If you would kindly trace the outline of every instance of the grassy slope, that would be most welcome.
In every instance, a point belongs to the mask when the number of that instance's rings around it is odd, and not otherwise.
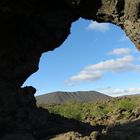
[[[109,117],[117,115],[121,115],[120,118],[121,120],[124,119],[130,118],[133,114],[133,113],[138,107],[139,106],[140,108],[140,97],[123,97],[121,98],[117,98],[110,100],[97,102],[95,103],[86,103],[72,102],[68,102],[64,104],[58,105],[46,105],[44,104],[40,105],[41,107],[46,108],[52,113],[59,114],[63,116],[69,118],[73,118],[82,121],[86,121],[86,119],[90,117],[92,122],[93,119],[94,121],[94,118],[101,118],[106,116]]]
[[[64,140],[69,139],[76,140],[74,139],[86,140],[84,139],[90,140],[92,139],[97,140],[96,135],[94,134],[100,135],[100,139],[103,140],[119,140],[117,139],[126,140],[140,140],[139,131],[140,133],[140,121],[139,123],[140,117],[140,96],[131,96],[133,97],[129,97],[115,98],[111,100],[106,101],[102,101],[94,103],[84,103],[72,102],[68,102],[65,104],[49,106],[47,105],[40,105],[45,108],[46,108],[52,113],[61,114],[61,115],[69,118],[73,118],[84,122],[89,123],[94,126],[97,125],[105,125],[106,127],[107,128],[100,133],[96,131],[85,137],[82,137],[81,134],[74,132],[68,132],[68,133],[57,136],[53,139],[51,140]]]

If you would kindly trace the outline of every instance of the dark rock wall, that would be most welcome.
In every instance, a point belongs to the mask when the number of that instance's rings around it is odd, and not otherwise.
[[[75,21],[80,17],[87,19],[91,19],[100,22],[109,22],[117,25],[121,27],[126,33],[134,43],[139,50],[140,48],[140,0],[61,0],[57,1],[51,0],[23,0],[19,1],[15,0],[1,0],[0,3],[0,115],[0,126],[1,134],[5,130],[12,128],[16,128],[19,123],[17,120],[21,118],[21,114],[26,114],[31,109],[36,109],[35,99],[34,97],[35,89],[31,87],[20,88],[23,83],[30,75],[38,70],[38,65],[41,54],[48,51],[52,50],[61,45],[70,33],[71,24]]]
[[[88,0],[85,2],[84,0],[81,2],[81,6],[79,6],[79,10],[80,16],[84,18],[89,19],[95,20],[99,22],[109,22],[121,27],[126,33],[130,39],[131,39],[138,49],[140,49],[140,0],[99,0],[91,1],[93,0]]]
[[[69,8],[65,6],[62,1],[60,2],[55,2],[55,5],[51,0],[45,1],[41,1],[25,0],[17,2],[16,0],[13,1],[9,0],[0,0],[0,37],[1,35],[0,42],[0,88],[1,94],[0,92],[1,99],[0,97],[0,101],[4,106],[4,102],[10,102],[11,106],[12,106],[16,96],[17,90],[29,76],[33,73],[38,70],[38,65],[41,54],[46,51],[52,50],[57,47],[61,45],[61,44],[67,37],[70,32],[70,27],[72,22],[77,19],[73,12]],[[2,99],[6,97],[6,101]],[[10,101],[7,99],[11,98]]]

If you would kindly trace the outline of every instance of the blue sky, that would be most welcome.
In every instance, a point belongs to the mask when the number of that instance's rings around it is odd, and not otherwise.
[[[34,86],[37,90],[36,96],[42,94],[55,91],[79,91],[94,90],[99,91],[112,96],[116,96],[128,94],[133,94],[140,93],[140,77],[140,54],[133,44],[126,36],[122,29],[114,25],[106,23],[99,23],[92,21],[81,19],[72,24],[71,33],[69,36],[61,46],[53,51],[48,52],[43,54],[40,60],[39,69],[38,71],[29,77],[23,86]]]

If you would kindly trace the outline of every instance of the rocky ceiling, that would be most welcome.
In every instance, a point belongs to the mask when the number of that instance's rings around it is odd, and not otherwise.
[[[128,36],[133,42],[138,49],[140,49],[140,0],[58,0],[23,0],[19,1],[15,0],[1,0],[0,3],[0,115],[0,128],[1,132],[0,136],[3,136],[5,132],[8,132],[12,128],[18,130],[23,124],[25,129],[33,128],[33,124],[26,123],[29,118],[29,112],[33,112],[30,110],[37,110],[36,103],[34,96],[35,90],[33,87],[29,87],[21,88],[21,86],[24,82],[30,75],[38,70],[38,66],[40,57],[42,53],[52,50],[59,46],[63,43],[70,33],[71,24],[77,20],[81,17],[85,19],[94,20],[100,22],[109,22],[121,27],[125,31]],[[28,115],[28,119],[26,118]]]

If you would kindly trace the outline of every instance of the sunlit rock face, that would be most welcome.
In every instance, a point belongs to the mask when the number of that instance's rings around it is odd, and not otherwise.
[[[34,114],[39,112],[36,106],[34,95],[35,89],[32,87],[19,88],[30,75],[38,70],[38,66],[40,57],[42,53],[52,50],[61,45],[68,36],[70,32],[70,28],[72,23],[77,20],[81,17],[85,19],[95,20],[99,22],[109,22],[117,25],[121,27],[126,33],[134,43],[139,50],[140,48],[140,0],[61,0],[57,1],[49,0],[23,0],[19,1],[15,0],[1,0],[0,3],[0,137],[2,137],[7,133],[18,130],[30,133],[35,133],[34,135],[37,137],[34,129],[35,127],[34,120],[35,122],[36,118]],[[41,126],[41,124],[38,120],[37,127]]]
[[[93,0],[86,0],[88,1],[81,0],[81,3],[79,4],[78,11],[81,17],[88,19],[97,20],[95,21],[102,22],[109,22],[119,26],[126,32],[127,36],[131,39],[138,49],[140,49],[139,46],[140,48],[140,0],[97,0],[91,1]]]

